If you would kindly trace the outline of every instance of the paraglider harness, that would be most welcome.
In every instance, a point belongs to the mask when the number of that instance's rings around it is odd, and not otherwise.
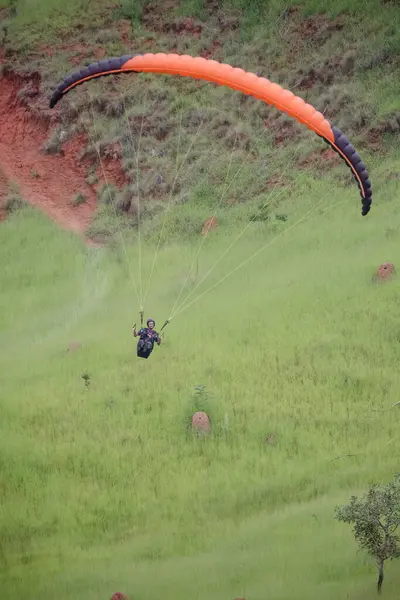
[[[138,357],[147,359],[153,351],[155,342],[159,342],[160,338],[160,334],[153,329],[148,328],[149,323],[151,322],[155,323],[154,319],[149,318],[146,322],[147,327],[143,327],[143,314],[141,311],[141,329],[137,333],[140,337],[137,346],[137,355]],[[161,333],[162,329],[169,323],[166,321],[163,326],[160,332]]]

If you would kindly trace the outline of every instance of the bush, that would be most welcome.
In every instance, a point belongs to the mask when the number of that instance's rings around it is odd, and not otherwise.
[[[26,201],[22,197],[19,192],[19,188],[15,186],[11,186],[11,190],[6,197],[3,204],[3,208],[9,213],[13,213],[26,207],[27,205]]]
[[[95,185],[98,181],[98,178],[96,174],[94,173],[90,174],[89,174],[86,179],[86,183],[91,186]]]
[[[87,201],[87,197],[84,194],[80,193],[75,196],[76,197],[72,200],[72,204],[75,206],[77,206],[86,202]]]
[[[97,241],[105,242],[110,240],[116,233],[118,233],[123,225],[122,221],[117,217],[116,217],[112,208],[108,206],[102,205],[97,210],[91,223],[85,232],[87,236]]]
[[[112,184],[104,184],[100,191],[98,193],[98,200],[101,205],[109,205],[114,204],[118,191],[118,189]]]

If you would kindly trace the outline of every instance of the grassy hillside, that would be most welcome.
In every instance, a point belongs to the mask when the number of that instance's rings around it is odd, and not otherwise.
[[[380,216],[361,223],[343,207],[309,219],[258,257],[242,274],[227,281],[168,327],[165,343],[148,362],[137,362],[130,334],[133,298],[124,263],[118,263],[103,250],[82,248],[77,241],[29,210],[2,224],[2,253],[7,247],[13,268],[3,274],[2,376],[2,589],[5,597],[101,598],[120,588],[136,597],[187,597],[306,598],[310,596],[364,598],[373,596],[374,567],[357,552],[349,530],[333,520],[333,507],[373,481],[387,481],[398,467],[397,411],[389,408],[398,398],[397,280],[384,287],[370,282],[376,263],[396,254],[397,237],[385,234],[384,224],[398,219],[395,199]],[[180,247],[162,250],[149,307],[158,320],[175,299],[185,271],[179,264]],[[194,439],[187,430],[187,419],[196,408],[206,408],[213,421],[213,434],[207,439]],[[233,267],[259,246],[254,239],[239,244],[228,264]],[[225,246],[226,239],[215,239],[204,254],[204,268]],[[394,564],[387,579],[387,597],[393,598],[399,582]],[[66,351],[72,340],[83,345],[74,352]],[[203,384],[207,395],[195,394],[193,387]],[[87,388],[82,375],[87,373],[91,379]],[[46,260],[50,248],[55,261]]]
[[[84,139],[78,150],[93,184],[98,167],[118,159],[125,175],[110,189],[99,187],[99,209],[88,233],[111,243],[89,249],[74,234],[62,231],[38,210],[23,205],[1,223],[0,369],[1,379],[0,596],[6,598],[100,600],[119,590],[137,599],[190,599],[303,600],[311,598],[364,600],[375,597],[375,565],[358,551],[349,528],[334,520],[334,508],[374,482],[387,482],[399,468],[398,416],[399,360],[398,278],[380,286],[372,280],[377,266],[388,259],[397,265],[400,217],[398,119],[399,9],[393,2],[335,2],[321,15],[317,3],[204,2],[161,3],[47,2],[22,1],[3,3],[3,66],[6,77],[37,70],[41,78],[40,93],[31,97],[22,86],[19,98],[32,114],[48,120],[45,98],[67,71],[99,57],[145,49],[150,51],[209,52],[216,58],[258,72],[290,88],[322,110],[353,139],[370,171],[375,196],[371,214],[362,219],[358,191],[341,162],[314,135],[256,102],[223,89],[173,78],[147,76],[95,82],[64,99],[58,123],[49,125],[46,152],[61,152],[66,140]],[[137,360],[131,330],[141,303],[159,326],[172,315],[163,343],[147,362]],[[212,419],[212,433],[206,437],[193,436],[189,424],[193,412],[204,408]],[[388,565],[383,596],[396,600],[400,582],[398,564]],[[216,214],[219,226],[203,238],[199,234],[206,218]]]
[[[40,72],[41,82],[40,93],[35,93],[30,82],[20,88],[19,95],[33,113],[49,118],[59,116],[58,124],[50,127],[45,152],[61,153],[67,141],[79,135],[75,153],[86,168],[86,181],[93,185],[98,181],[100,160],[109,165],[114,156],[122,163],[111,208],[109,193],[97,188],[100,207],[88,234],[103,239],[113,231],[114,210],[134,220],[141,197],[146,201],[146,217],[153,216],[154,228],[159,229],[160,214],[171,199],[171,223],[180,231],[187,228],[187,214],[181,219],[175,205],[185,204],[190,212],[191,230],[200,231],[206,214],[221,201],[220,213],[232,221],[241,205],[245,219],[269,199],[268,194],[279,185],[281,195],[298,199],[298,171],[327,180],[329,171],[335,196],[351,182],[349,172],[315,135],[285,115],[260,102],[224,88],[183,78],[151,74],[99,80],[76,90],[64,99],[55,113],[46,109],[49,96],[57,83],[70,72],[101,58],[133,52],[176,52],[213,58],[266,76],[303,97],[346,133],[371,171],[378,203],[381,184],[393,175],[381,159],[397,150],[400,119],[397,100],[399,95],[399,11],[397,5],[374,0],[358,3],[332,2],[321,11],[314,1],[288,6],[282,2],[182,2],[178,3],[136,2],[115,3],[79,1],[69,3],[65,11],[59,1],[37,3],[25,0],[4,11],[4,72]],[[240,167],[240,175],[225,192],[225,183]]]

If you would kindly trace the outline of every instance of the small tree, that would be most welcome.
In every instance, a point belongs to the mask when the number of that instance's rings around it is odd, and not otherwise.
[[[359,500],[353,496],[349,505],[336,508],[335,515],[338,520],[346,523],[353,524],[354,535],[361,548],[365,550],[376,560],[379,574],[377,585],[378,594],[381,592],[384,576],[384,562],[389,559],[400,558],[400,539],[396,532],[400,525],[400,473],[398,473],[391,482],[384,486],[373,485],[368,492]]]

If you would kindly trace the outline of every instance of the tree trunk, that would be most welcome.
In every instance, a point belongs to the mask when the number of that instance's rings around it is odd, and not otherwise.
[[[384,562],[382,559],[378,561],[378,565],[379,575],[377,585],[377,590],[379,594],[380,594],[382,590],[381,590],[383,582],[384,576],[384,571],[383,573],[384,566]]]

